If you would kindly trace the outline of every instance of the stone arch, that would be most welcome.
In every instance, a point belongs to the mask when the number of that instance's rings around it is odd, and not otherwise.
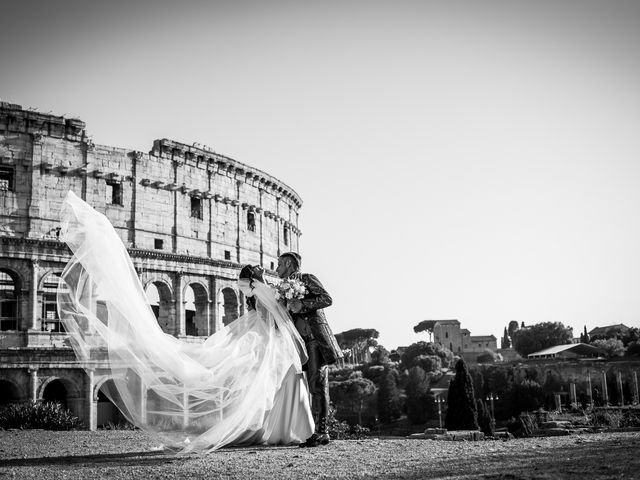
[[[171,285],[162,279],[151,279],[145,283],[144,289],[150,304],[150,306],[160,326],[165,333],[175,333],[175,317],[176,319],[175,302]]]
[[[80,394],[78,387],[74,381],[64,377],[55,376],[51,376],[44,381],[39,387],[37,391],[37,399],[45,401],[47,400],[45,393],[53,382],[59,382],[64,388],[65,394],[67,399],[72,397],[77,398]],[[51,389],[51,393],[59,393],[62,391],[57,384]]]
[[[0,265],[0,330],[4,331],[15,330],[19,329],[21,293],[23,282],[21,276],[14,270]]]
[[[220,299],[220,306],[219,311],[221,323],[227,325],[236,320],[239,315],[239,298],[237,293],[232,287],[225,287],[221,289],[219,297]]]
[[[111,424],[118,425],[127,421],[116,405],[111,400],[109,396],[106,392],[110,389],[114,381],[114,377],[104,377],[94,388],[93,399],[96,403],[96,425],[98,428],[110,425]]]
[[[209,296],[207,287],[202,283],[198,281],[192,281],[184,286],[182,297],[184,306],[185,330],[185,334],[191,336],[209,336]]]
[[[0,406],[18,402],[24,399],[20,387],[14,382],[4,378],[0,378]]]

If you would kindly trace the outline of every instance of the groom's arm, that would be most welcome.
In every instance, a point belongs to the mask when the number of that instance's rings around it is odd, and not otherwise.
[[[319,280],[314,275],[308,274],[303,275],[305,285],[307,288],[307,293],[301,301],[302,307],[297,313],[306,313],[327,307],[332,305],[332,299],[328,292],[324,288]]]

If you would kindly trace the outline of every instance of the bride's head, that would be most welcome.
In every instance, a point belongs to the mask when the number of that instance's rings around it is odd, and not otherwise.
[[[248,280],[251,284],[255,280],[259,281],[264,283],[263,272],[264,274],[264,269],[257,265],[245,265],[241,270],[239,274],[239,280],[243,279]]]
[[[250,309],[255,309],[255,298],[253,298],[253,292],[255,281],[264,283],[263,273],[264,269],[259,266],[247,265],[241,269],[238,279],[238,285],[241,292],[245,295],[247,302],[247,307]]]

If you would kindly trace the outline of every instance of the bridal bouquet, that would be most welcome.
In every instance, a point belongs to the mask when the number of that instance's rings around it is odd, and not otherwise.
[[[286,304],[289,300],[296,299],[302,300],[307,292],[307,288],[300,280],[296,279],[288,279],[283,281],[276,286],[276,290],[275,295],[276,299],[282,301]]]

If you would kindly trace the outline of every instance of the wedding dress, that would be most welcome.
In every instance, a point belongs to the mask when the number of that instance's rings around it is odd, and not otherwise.
[[[185,342],[162,331],[148,302],[142,285],[124,245],[106,217],[69,192],[63,205],[61,235],[74,254],[62,273],[58,293],[58,311],[77,356],[89,372],[107,355],[112,381],[104,384],[102,390],[134,425],[162,436],[165,440],[185,451],[211,451],[226,445],[300,443],[313,434],[314,425],[309,403],[308,387],[302,373],[302,365],[307,359],[304,343],[294,326],[287,311],[275,298],[273,288],[259,281],[239,280],[239,288],[256,299],[256,307],[200,343]]]

